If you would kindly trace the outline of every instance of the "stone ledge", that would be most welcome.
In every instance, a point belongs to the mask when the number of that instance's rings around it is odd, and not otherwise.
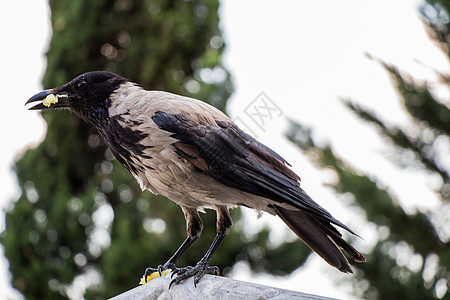
[[[228,299],[249,300],[262,300],[266,299],[275,300],[289,299],[310,300],[331,300],[331,298],[276,288],[222,277],[209,275],[204,275],[195,289],[192,277],[180,284],[172,286],[170,290],[168,288],[170,281],[170,276],[166,276],[154,279],[144,285],[137,287],[111,298],[111,300],[155,300],[184,299],[188,300],[193,299],[230,300]]]

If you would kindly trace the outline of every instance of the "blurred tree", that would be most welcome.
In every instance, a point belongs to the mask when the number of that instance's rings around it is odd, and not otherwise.
[[[6,229],[0,236],[12,275],[12,283],[27,299],[84,298],[105,298],[136,286],[145,267],[164,263],[185,238],[185,221],[180,209],[170,201],[140,190],[131,175],[115,160],[94,129],[70,113],[49,111],[42,114],[48,126],[46,137],[36,148],[28,150],[16,163],[15,168],[22,193],[6,213]],[[137,0],[62,1],[50,0],[53,35],[47,55],[47,68],[43,83],[45,88],[55,87],[86,71],[105,70],[113,71],[138,83],[147,89],[159,89],[203,99],[223,110],[232,89],[230,75],[221,63],[224,44],[219,26],[218,0],[199,1]],[[309,251],[299,240],[267,248],[268,229],[251,236],[243,234],[240,209],[232,210],[235,226],[211,262],[222,268],[231,267],[236,260],[247,260],[255,271],[269,270],[277,274],[290,272],[304,262]],[[181,260],[180,265],[195,264],[210,245],[215,234],[215,214],[209,211],[203,218],[205,229],[203,236]]]
[[[416,82],[400,72],[394,66],[381,62],[391,76],[405,108],[413,123],[412,128],[404,129],[387,123],[373,113],[348,100],[344,102],[347,107],[362,119],[378,127],[381,136],[389,142],[392,146],[396,163],[407,170],[418,168],[427,172],[439,186],[435,191],[440,197],[440,208],[436,211],[417,211],[412,214],[405,212],[397,202],[394,195],[371,178],[356,171],[335,155],[329,146],[319,147],[312,138],[310,130],[293,121],[287,134],[288,138],[301,148],[313,161],[322,167],[334,170],[338,178],[338,183],[333,187],[337,194],[352,198],[355,205],[363,209],[367,220],[375,224],[378,232],[378,239],[376,244],[366,256],[368,263],[355,265],[358,270],[352,280],[358,297],[366,299],[427,299],[448,297],[448,288],[450,280],[450,170],[448,166],[450,138],[450,112],[448,99],[439,99],[433,92],[429,84]],[[450,1],[428,1],[421,11],[430,35],[450,59],[450,26],[449,19]],[[443,89],[450,89],[450,74],[437,74],[441,80]]]

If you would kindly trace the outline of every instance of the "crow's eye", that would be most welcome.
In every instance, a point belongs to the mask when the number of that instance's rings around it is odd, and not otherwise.
[[[76,85],[75,85],[78,90],[82,90],[86,88],[87,86],[87,82],[83,80],[81,80],[77,82]]]

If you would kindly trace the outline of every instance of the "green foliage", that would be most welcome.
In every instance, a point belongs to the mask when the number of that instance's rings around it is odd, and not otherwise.
[[[449,35],[450,29],[449,17],[450,0],[426,0],[427,5],[423,5],[421,8],[421,13],[425,19],[426,27],[430,36],[438,45],[441,49],[443,53],[447,55],[450,59]]]
[[[349,196],[354,200],[354,205],[362,208],[368,221],[375,225],[379,234],[376,245],[366,255],[367,263],[354,265],[358,270],[353,280],[357,296],[367,299],[428,299],[446,296],[435,292],[438,285],[448,285],[450,277],[450,249],[448,232],[449,222],[448,216],[450,196],[450,171],[441,158],[448,156],[441,144],[450,142],[450,111],[446,103],[435,96],[426,83],[417,83],[394,67],[381,61],[380,62],[391,76],[405,108],[414,123],[413,131],[389,124],[373,113],[351,101],[345,99],[344,104],[359,117],[377,127],[381,136],[391,145],[397,162],[401,162],[403,168],[421,168],[442,181],[440,186],[436,191],[441,197],[440,210],[433,212],[422,212],[408,213],[404,211],[390,191],[385,189],[374,179],[360,173],[334,154],[329,146],[320,147],[315,144],[310,130],[293,121],[287,134],[288,138],[302,149],[319,167],[333,169],[339,181],[333,188],[337,194]],[[431,35],[447,55],[450,47],[450,25],[449,21],[450,1],[428,1],[432,4],[422,10]],[[450,74],[438,74],[442,81],[443,87],[450,88],[449,82]]]

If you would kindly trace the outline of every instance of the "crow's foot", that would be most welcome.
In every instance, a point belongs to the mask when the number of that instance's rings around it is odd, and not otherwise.
[[[171,277],[178,275],[169,283],[169,289],[173,284],[177,284],[190,277],[194,277],[194,288],[203,276],[205,274],[215,275],[219,275],[221,270],[216,266],[209,266],[207,262],[201,261],[194,267],[189,266],[182,268],[178,268],[172,272]]]
[[[167,263],[163,265],[159,265],[158,268],[152,268],[150,267],[146,268],[145,272],[142,278],[141,279],[140,284],[144,284],[151,280],[152,279],[166,275],[173,271],[177,271],[179,269],[172,263]]]

